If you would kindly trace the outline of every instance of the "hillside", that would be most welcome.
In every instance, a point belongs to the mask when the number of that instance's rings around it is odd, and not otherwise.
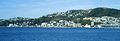
[[[92,10],[87,16],[93,17],[97,17],[106,16],[116,17],[120,17],[120,10],[111,8],[94,8],[96,9],[92,9]]]
[[[19,17],[11,18],[6,20],[4,19],[0,19],[0,26],[8,26],[10,24],[15,24],[20,25],[24,26],[22,25],[26,26],[37,25],[35,24],[40,25],[42,25],[40,24],[45,22],[48,23],[51,21],[55,21],[58,22],[60,20],[72,21],[76,23],[87,24],[85,23],[90,24],[90,21],[89,20],[85,21],[87,20],[83,20],[83,18],[88,17],[100,17],[105,16],[116,17],[120,17],[120,10],[111,8],[104,8],[100,7],[98,8],[91,9],[85,10],[71,10],[64,12],[59,12],[51,14],[37,18],[27,18]]]
[[[65,12],[57,13],[53,13],[57,15],[58,13],[61,17],[62,16],[64,15],[71,16],[72,15],[76,17],[77,16],[81,17],[79,16],[84,17],[96,17],[107,16],[116,17],[120,17],[120,10],[111,8],[104,8],[101,7],[92,9],[84,10],[70,10]],[[52,15],[52,14],[51,13],[51,15]],[[62,15],[60,15],[60,14],[61,14]]]
[[[101,7],[92,9],[84,10],[70,10],[65,12],[61,12],[52,14],[50,14],[44,17],[50,17],[52,21],[53,20],[65,20],[72,21],[76,22],[76,21],[80,22],[81,21],[82,23],[82,18],[87,17],[100,17],[105,16],[116,17],[120,17],[120,10],[111,8],[104,8]],[[78,19],[80,20],[77,20]]]

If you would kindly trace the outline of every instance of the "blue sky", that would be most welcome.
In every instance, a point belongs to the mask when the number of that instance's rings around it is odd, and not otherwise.
[[[29,17],[34,18],[41,17],[41,16],[53,13],[58,12],[69,10],[76,9],[86,9],[100,7],[106,7],[120,9],[120,5],[118,4],[120,4],[120,0],[0,0],[0,18],[5,18],[6,20],[6,18],[21,17]]]

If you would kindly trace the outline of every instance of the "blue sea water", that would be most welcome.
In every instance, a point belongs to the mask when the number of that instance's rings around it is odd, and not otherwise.
[[[13,27],[9,28],[3,27],[1,28],[0,29],[0,41],[120,41],[120,29],[102,29],[88,28],[36,28],[38,27],[32,28],[11,28]]]

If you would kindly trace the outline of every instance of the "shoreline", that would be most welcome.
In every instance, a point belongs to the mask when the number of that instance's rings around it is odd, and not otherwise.
[[[92,27],[91,28],[81,27],[12,27],[0,26],[0,28],[40,28],[47,29],[51,28],[60,29],[73,29],[71,28],[76,29],[120,29],[120,27],[103,27],[99,28],[95,27],[96,28]]]

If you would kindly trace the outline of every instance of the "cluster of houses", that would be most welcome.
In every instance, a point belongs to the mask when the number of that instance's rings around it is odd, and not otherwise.
[[[43,23],[42,22],[41,27],[81,27],[81,23],[75,23],[72,21],[60,20],[59,22],[53,21],[52,21],[49,23]]]
[[[47,28],[52,27],[57,27],[55,28],[60,27],[71,27],[69,28],[76,27],[84,27],[89,28],[94,27],[92,28],[96,27],[100,27],[98,28],[105,27],[120,27],[120,18],[111,17],[105,16],[101,17],[86,17],[82,19],[85,20],[90,20],[91,22],[91,24],[90,25],[86,24],[87,25],[81,25],[81,23],[76,23],[72,21],[60,20],[58,22],[54,21],[50,21],[48,24],[48,22],[44,23],[46,22],[42,23],[41,24],[41,25],[36,24],[32,26],[25,26],[28,27],[45,27],[45,28],[49,27]],[[23,25],[19,26],[15,24],[9,24],[8,28],[9,27],[24,27],[22,26]],[[103,24],[95,25],[95,22],[99,22]]]
[[[56,27],[60,28],[58,27],[65,28],[73,28],[84,27],[89,28],[94,25],[94,22],[91,22],[91,25],[85,24],[87,25],[81,25],[81,23],[76,23],[72,21],[60,20],[59,21],[59,22],[54,21],[50,21],[48,24],[48,22],[44,23],[41,23],[41,25],[36,24],[32,26],[30,26],[26,25],[26,26],[14,24],[9,24],[8,28],[9,27],[43,27],[48,28],[53,27],[58,28]]]
[[[103,24],[99,24],[99,26],[106,27],[120,27],[120,18],[111,17],[107,16],[102,16],[104,17],[86,17],[82,19],[87,20],[89,20],[93,22],[98,22]]]

